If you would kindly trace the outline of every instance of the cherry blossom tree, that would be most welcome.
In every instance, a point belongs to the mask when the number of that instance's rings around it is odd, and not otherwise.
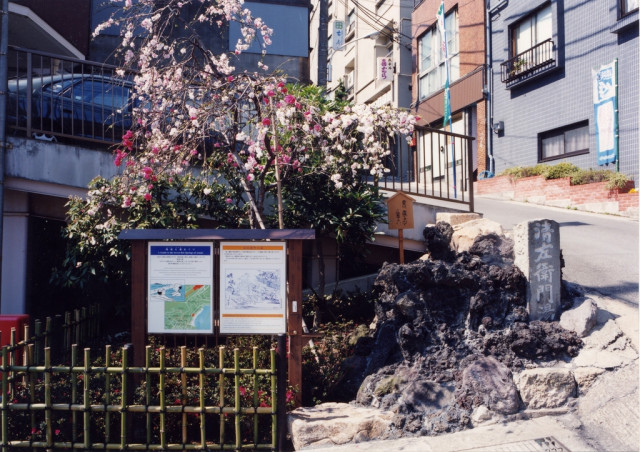
[[[134,125],[114,151],[114,164],[119,167],[119,175],[110,181],[99,178],[93,181],[86,199],[71,198],[66,236],[69,242],[66,261],[56,276],[67,285],[93,275],[104,281],[124,280],[128,250],[116,237],[123,228],[156,228],[197,227],[205,220],[219,227],[315,227],[346,241],[371,235],[381,212],[372,208],[369,218],[346,205],[343,216],[325,212],[333,204],[311,206],[315,181],[321,181],[324,190],[334,189],[341,199],[364,206],[379,199],[377,192],[365,184],[387,174],[384,165],[393,140],[411,137],[416,118],[398,109],[327,101],[318,90],[289,84],[286,75],[271,73],[261,64],[261,73],[238,72],[233,66],[233,59],[257,40],[266,54],[273,32],[260,18],[253,17],[240,0],[111,0],[121,7],[116,15],[96,29],[95,34],[115,26],[123,36],[116,53],[122,63],[118,74],[134,81],[133,106]],[[231,53],[208,48],[197,31],[223,29],[233,21],[238,22],[243,37]],[[304,209],[315,214],[305,218]],[[291,195],[306,190],[303,196]],[[285,205],[291,212],[284,216]]]
[[[214,181],[216,175],[223,175],[230,184],[242,187],[251,227],[265,227],[264,213],[271,195],[277,200],[278,226],[283,227],[281,184],[292,174],[322,172],[329,175],[337,189],[349,189],[344,176],[346,168],[353,176],[363,174],[375,178],[385,174],[384,159],[389,153],[389,139],[398,135],[411,135],[415,119],[407,113],[387,107],[377,108],[366,105],[347,106],[341,111],[328,111],[320,106],[317,98],[296,96],[287,85],[285,76],[235,72],[231,62],[232,56],[207,49],[195,31],[201,23],[218,29],[233,21],[239,22],[243,38],[237,43],[233,54],[239,54],[257,39],[266,51],[273,32],[258,18],[253,17],[240,0],[171,0],[160,2],[141,0],[136,4],[125,0],[122,14],[99,27],[95,33],[106,27],[121,27],[123,38],[119,50],[124,62],[121,75],[135,70],[134,114],[137,126],[126,134],[116,152],[115,163],[123,169],[116,195],[122,197],[122,208],[150,201],[155,195],[154,187],[159,180],[169,181],[187,174],[196,175],[202,181]],[[183,10],[187,4],[200,4],[199,15],[184,18]],[[144,30],[143,36],[135,36],[135,30]]]

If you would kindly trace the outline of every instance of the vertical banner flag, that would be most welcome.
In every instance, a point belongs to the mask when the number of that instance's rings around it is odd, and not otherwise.
[[[445,23],[444,0],[441,0],[441,3],[437,13],[437,25],[440,33],[442,52],[445,63],[445,72],[446,76],[444,88],[444,113],[443,126],[444,126],[451,122],[450,96],[449,67],[447,41]]]
[[[444,101],[443,127],[446,127],[449,123],[449,131],[452,132],[450,98],[450,65],[448,55],[446,30],[445,25],[445,19],[444,0],[441,0],[440,6],[437,13],[437,24],[440,35],[442,49],[442,53],[444,58],[445,68]],[[456,167],[455,150],[453,144],[453,138],[450,136],[451,144],[451,158],[454,198],[457,198],[456,181]]]
[[[610,63],[603,65],[596,69],[592,70],[593,78],[593,94],[597,157],[598,165],[604,165],[618,161],[618,129],[617,82],[617,59]]]

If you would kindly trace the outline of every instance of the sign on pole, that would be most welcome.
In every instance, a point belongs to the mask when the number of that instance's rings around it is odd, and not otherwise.
[[[593,77],[593,94],[597,157],[598,164],[603,165],[618,161],[618,139],[617,135],[618,131],[617,82],[617,59],[610,63],[603,65],[592,71]]]
[[[161,334],[166,333],[187,333],[192,334],[213,333],[212,313],[213,309],[213,248],[211,243],[180,242],[148,242],[148,332]]]
[[[390,57],[378,57],[377,60],[377,79],[381,81],[392,81],[394,77],[393,59]]]
[[[333,22],[333,50],[338,51],[342,50],[345,44],[344,21],[339,21],[337,20]]]
[[[220,243],[220,334],[283,334],[287,332],[286,323],[286,283],[287,279],[286,268],[286,242],[272,242],[264,243],[231,241]]]
[[[387,201],[388,217],[388,230],[398,229],[398,234],[399,256],[400,264],[404,264],[404,244],[403,229],[413,229],[414,225],[413,214],[413,203],[415,200],[402,192],[398,192]]]

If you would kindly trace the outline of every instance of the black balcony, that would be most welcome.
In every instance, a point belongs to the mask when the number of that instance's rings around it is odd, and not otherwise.
[[[503,83],[512,84],[526,79],[545,71],[556,67],[556,50],[552,39],[548,39],[506,61],[501,64],[501,80]]]

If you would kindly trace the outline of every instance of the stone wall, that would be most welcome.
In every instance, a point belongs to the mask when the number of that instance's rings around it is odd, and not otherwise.
[[[571,208],[593,212],[614,214],[638,218],[638,192],[628,192],[635,186],[631,180],[624,189],[618,189],[610,190],[606,188],[606,182],[602,182],[580,185],[571,185],[570,178],[564,178],[547,180],[542,176],[537,176],[515,179],[510,176],[498,176],[493,178],[477,181],[474,185],[475,194],[481,196],[487,196],[565,208]]]

